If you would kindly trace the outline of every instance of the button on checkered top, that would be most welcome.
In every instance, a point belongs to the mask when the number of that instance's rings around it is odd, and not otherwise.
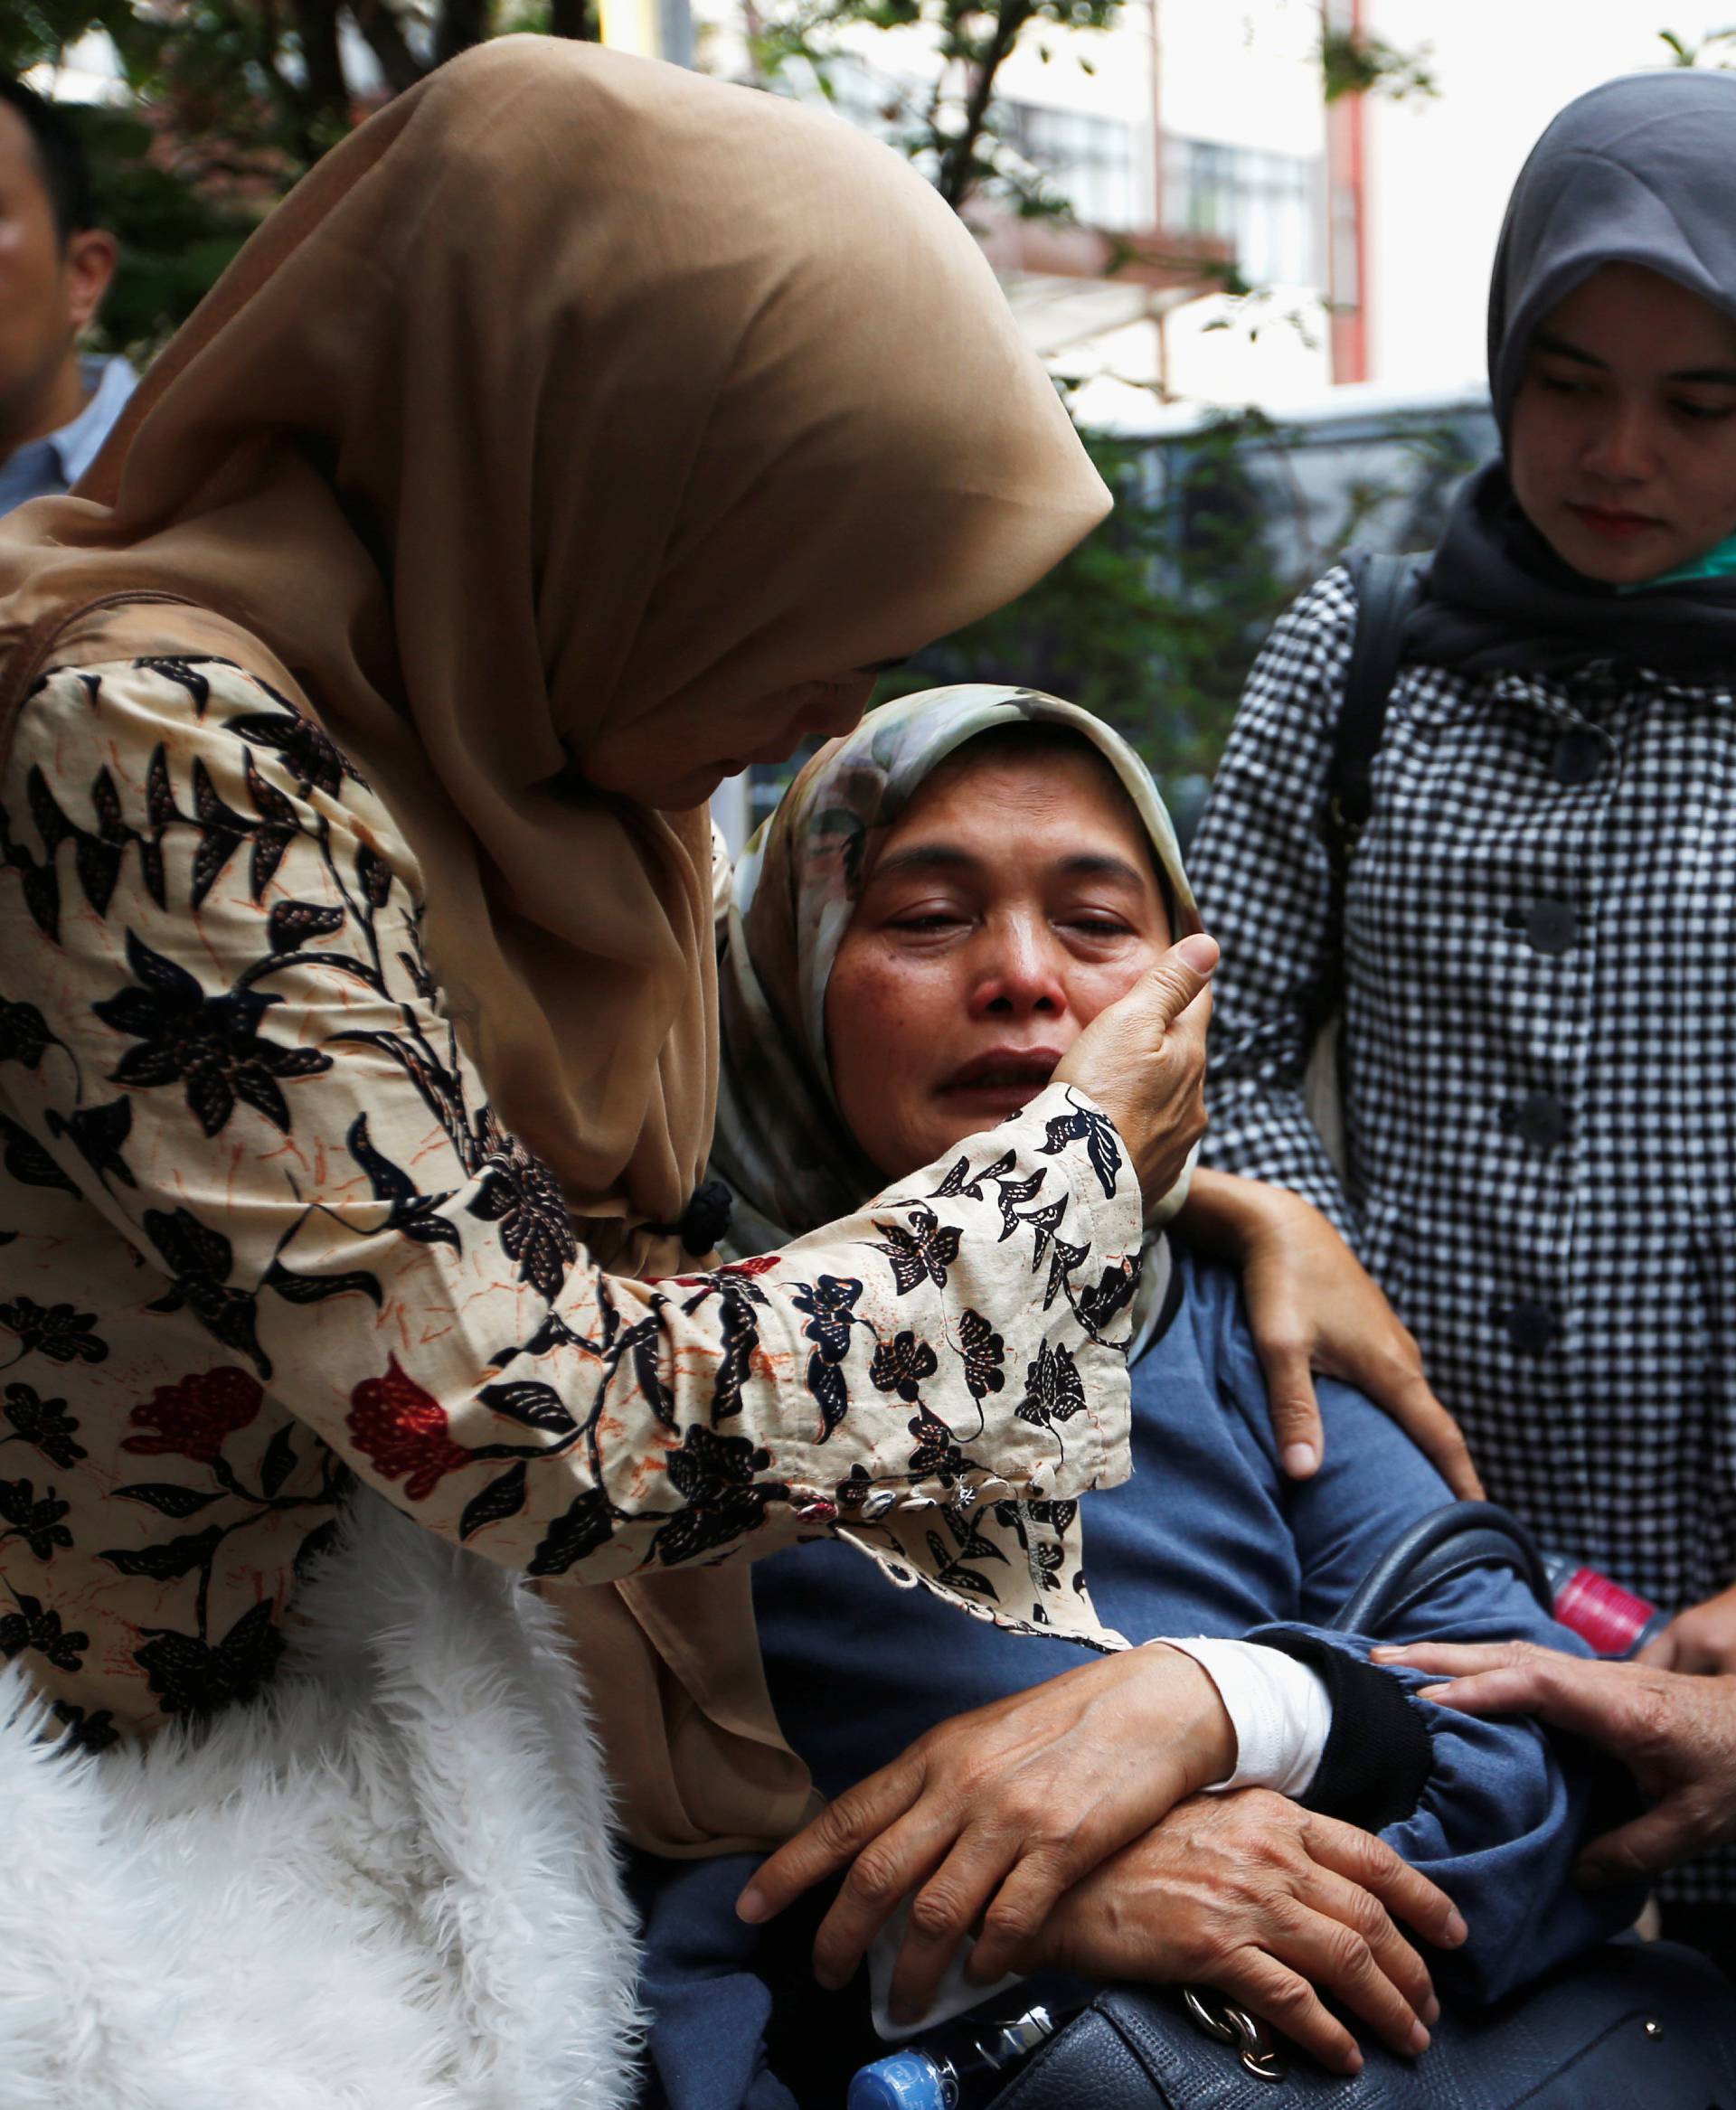
[[[1329,862],[1316,827],[1357,615],[1347,574],[1335,569],[1282,618],[1253,669],[1190,863],[1208,926],[1225,948],[1215,981],[1206,1162],[1301,1192],[1344,1230],[1420,1342],[1433,1384],[1465,1427],[1489,1491],[1556,1545],[1671,1610],[1705,1598],[1736,1578],[1736,696],[1604,661],[1562,677],[1403,665],[1373,768],[1374,806],[1348,876],[1342,950],[1330,926]],[[1316,1029],[1340,994],[1348,1180],[1342,1185],[1305,1110],[1302,1080]],[[1736,1857],[1680,1872],[1676,1895],[1736,1897]]]

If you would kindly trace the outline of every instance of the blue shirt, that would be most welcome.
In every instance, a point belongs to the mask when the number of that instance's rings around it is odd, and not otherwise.
[[[127,361],[118,354],[106,360],[88,358],[80,361],[89,400],[78,416],[55,431],[18,447],[0,466],[0,515],[33,499],[62,493],[74,484],[97,456],[137,385],[138,378]]]
[[[1136,1642],[1167,1634],[1253,1637],[1301,1630],[1364,1659],[1368,1644],[1329,1625],[1369,1569],[1405,1528],[1452,1499],[1449,1489],[1397,1426],[1357,1393],[1327,1381],[1318,1387],[1326,1433],[1326,1461],[1312,1481],[1291,1483],[1279,1468],[1264,1384],[1233,1275],[1181,1257],[1175,1314],[1133,1372],[1133,1479],[1087,1499],[1092,1597],[1103,1618]],[[772,1697],[787,1736],[829,1796],[889,1761],[935,1723],[1079,1665],[1076,1645],[1011,1634],[959,1614],[925,1591],[897,1589],[854,1551],[830,1540],[782,1551],[755,1568],[755,1602]],[[1589,1898],[1572,1888],[1571,1868],[1608,1775],[1590,1756],[1525,1720],[1482,1721],[1414,1698],[1425,1677],[1392,1671],[1423,1716],[1433,1759],[1416,1808],[1382,1835],[1456,1900],[1472,1930],[1465,1949],[1434,1965],[1442,1993],[1486,2001],[1620,1927],[1638,1900]],[[768,2065],[763,2036],[775,1985],[815,1998],[797,1942],[769,1966],[731,1909],[752,1858],[637,1870],[646,1925],[646,1993],[654,2015],[651,2057],[670,2110],[785,2110],[792,2096]],[[1490,1568],[1443,1584],[1386,1637],[1473,1640],[1518,1635],[1584,1653],[1507,1571]]]

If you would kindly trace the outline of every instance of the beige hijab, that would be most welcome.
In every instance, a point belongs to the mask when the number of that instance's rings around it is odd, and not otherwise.
[[[151,372],[77,496],[28,506],[0,526],[0,646],[98,597],[156,589],[233,619],[271,652],[403,824],[427,877],[429,947],[497,1108],[555,1166],[603,1255],[629,1268],[658,1256],[598,1220],[672,1222],[692,1195],[709,1146],[714,1071],[708,835],[702,816],[637,812],[584,789],[587,759],[653,737],[663,755],[698,762],[762,745],[755,707],[784,684],[901,655],[1023,591],[1101,517],[1108,500],[966,230],[896,155],[827,115],[588,44],[517,36],[476,49],[397,99],[326,157],[278,208]]]
[[[967,231],[895,154],[826,115],[593,46],[523,36],[480,47],[398,99],[327,156],[279,207],[153,369],[77,496],[30,504],[0,526],[0,736],[39,666],[171,649],[219,651],[294,689],[376,786],[422,862],[430,955],[495,1106],[558,1172],[593,1252],[622,1271],[662,1272],[672,1244],[644,1229],[681,1216],[710,1148],[717,1054],[708,833],[703,814],[657,815],[588,790],[586,763],[645,741],[688,767],[764,744],[756,706],[781,685],[901,655],[1022,592],[1104,515],[1109,500]],[[806,1783],[771,1724],[742,1568],[567,1594],[633,1836],[664,1851],[702,1851],[787,1830],[805,1806]]]

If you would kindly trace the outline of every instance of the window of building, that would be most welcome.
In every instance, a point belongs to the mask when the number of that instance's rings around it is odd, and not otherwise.
[[[1233,245],[1241,275],[1250,285],[1320,286],[1319,165],[1316,160],[1167,134],[1164,140],[1164,220],[1169,230],[1227,240]]]
[[[1018,102],[998,104],[996,120],[1003,141],[1047,178],[1055,192],[1065,198],[1079,220],[1091,226],[1127,230],[1149,225],[1152,210],[1148,182],[1143,180],[1146,152],[1139,150],[1140,135],[1126,122],[1082,111]]]

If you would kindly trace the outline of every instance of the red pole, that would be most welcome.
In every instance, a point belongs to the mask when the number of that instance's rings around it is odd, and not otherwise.
[[[1343,94],[1328,106],[1326,116],[1327,234],[1327,293],[1331,304],[1330,344],[1332,376],[1335,384],[1368,379],[1365,111],[1362,94]],[[1322,0],[1323,32],[1357,36],[1363,29],[1363,0]]]

